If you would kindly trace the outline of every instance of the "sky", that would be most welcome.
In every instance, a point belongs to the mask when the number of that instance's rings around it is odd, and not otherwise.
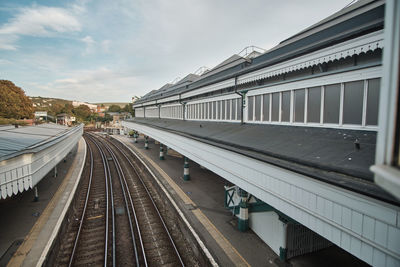
[[[0,0],[0,79],[10,80],[23,89],[28,96],[52,97],[96,103],[101,102],[130,102],[133,96],[142,96],[152,90],[157,89],[179,77],[183,78],[203,66],[211,68],[250,45],[254,45],[265,49],[271,48],[280,42],[332,14],[349,4],[350,0],[323,1],[319,0],[290,0],[284,1],[262,0],[115,0],[45,0],[30,1]]]

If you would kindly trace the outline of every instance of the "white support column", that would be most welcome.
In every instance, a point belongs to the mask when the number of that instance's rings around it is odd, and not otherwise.
[[[54,177],[57,177],[58,174],[57,169],[57,164],[54,168]]]
[[[239,195],[241,198],[239,206],[238,225],[238,229],[242,232],[248,231],[249,227],[248,209],[248,205],[247,200],[248,194],[245,190],[241,189],[239,189]]]
[[[189,168],[189,164],[188,159],[187,157],[184,157],[184,174],[183,179],[186,181],[190,180]]]

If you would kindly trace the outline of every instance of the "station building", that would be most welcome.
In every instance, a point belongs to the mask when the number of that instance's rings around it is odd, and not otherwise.
[[[399,3],[395,1],[377,1],[367,0],[356,2],[280,43],[275,47],[263,53],[255,51],[242,55],[234,55],[214,68],[199,75],[191,74],[174,84],[168,84],[145,95],[134,103],[135,119],[122,121],[126,131],[134,130],[158,141],[221,176],[234,186],[225,188],[225,206],[236,214],[240,231],[251,227],[283,260],[335,244],[373,266],[400,266],[400,196],[398,112]]]

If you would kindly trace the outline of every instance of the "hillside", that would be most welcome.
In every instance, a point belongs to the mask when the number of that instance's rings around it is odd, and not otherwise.
[[[60,105],[64,107],[66,103],[67,104],[71,104],[72,106],[72,101],[68,100],[61,99],[55,98],[37,97],[30,97],[36,110],[46,110],[49,108],[54,106],[55,105]]]
[[[103,105],[106,107],[108,107],[112,105],[117,105],[121,107],[122,108],[126,107],[124,106],[130,103],[128,102],[124,102],[126,103],[121,102],[117,102],[113,103],[114,102],[110,102],[106,103],[93,103],[100,106]]]

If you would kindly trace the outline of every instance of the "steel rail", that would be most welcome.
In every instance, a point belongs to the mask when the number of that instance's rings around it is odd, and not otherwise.
[[[89,148],[91,161],[90,166],[90,174],[88,184],[88,188],[86,194],[86,196],[81,218],[79,225],[78,231],[74,242],[73,248],[68,266],[70,267],[74,264],[73,263],[81,232],[86,213],[87,206],[90,194],[90,191],[92,182],[94,165],[93,156],[93,152],[89,144],[87,144],[88,148]],[[107,246],[108,242],[107,243],[108,231],[108,197],[106,200],[106,205],[107,209],[106,212],[106,216],[105,245],[105,249],[104,266],[107,266],[107,250],[108,250]],[[105,175],[106,189],[107,191],[107,180],[106,171],[105,171]],[[102,158],[104,170],[105,170],[105,164],[104,158]],[[92,139],[88,136],[88,140],[89,139],[97,146]]]
[[[112,157],[114,161],[119,178],[120,183],[124,198],[125,205],[127,212],[131,234],[134,251],[135,257],[136,262],[137,266],[140,266],[140,262],[137,248],[135,235],[132,222],[131,215],[127,198],[126,190],[128,194],[129,195],[131,207],[133,211],[135,220],[137,220],[136,213],[135,213],[133,204],[131,196],[126,182],[126,178],[118,159],[114,152],[112,150],[110,146],[106,143],[104,143],[106,149],[108,150]],[[145,255],[143,255],[145,263],[145,266],[149,266],[147,264],[147,259],[146,261]],[[140,229],[138,229],[138,234],[140,237]],[[141,242],[141,246],[143,247],[142,239]]]
[[[108,183],[112,181],[111,180],[110,175],[109,177],[110,171],[107,159],[103,151],[95,139],[97,139],[92,136],[92,134],[88,134],[88,135],[94,144],[95,144],[99,151],[103,162],[104,169],[104,173],[106,177],[106,192],[107,196],[106,207],[106,236],[104,252],[104,266],[107,266],[108,250],[108,232],[109,204],[109,192],[108,187],[109,189]],[[115,217],[114,210],[114,202],[113,197],[111,192],[111,205],[113,218],[112,219],[112,223],[113,231],[112,229],[113,239],[113,266],[115,266],[115,223],[114,225],[115,220],[114,215]],[[112,191],[112,186],[110,183],[111,189]]]
[[[88,189],[87,189],[85,201],[84,206],[82,213],[81,218],[79,225],[78,231],[74,242],[73,248],[68,266],[71,267],[73,263],[74,258],[80,235],[84,219],[86,214],[86,210],[90,193],[91,186],[93,174],[93,153],[91,148],[89,144],[87,144],[90,154],[90,172],[88,184]]]
[[[169,238],[170,241],[179,260],[181,264],[181,266],[185,266],[182,259],[180,254],[175,244],[163,218],[162,217],[160,212],[151,195],[141,176],[137,170],[137,169],[124,151],[119,147],[112,142],[109,141],[112,145],[118,149],[124,156],[132,168],[135,172],[141,183],[145,189],[157,213]]]

